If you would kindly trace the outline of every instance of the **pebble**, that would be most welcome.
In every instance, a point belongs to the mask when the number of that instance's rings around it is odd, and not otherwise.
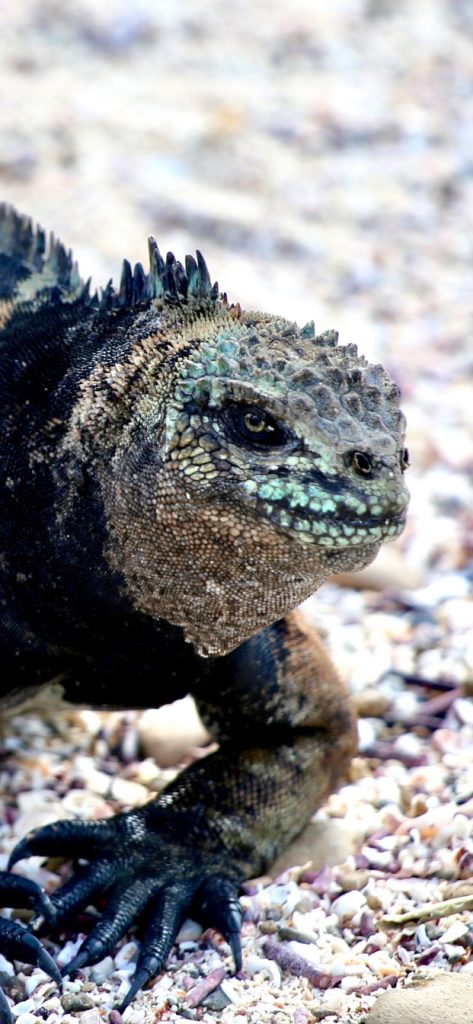
[[[63,1008],[66,1012],[75,1013],[82,1010],[92,1009],[95,1006],[93,997],[87,993],[82,991],[76,992],[65,992],[61,998],[61,1003]]]
[[[80,1016],[80,1024],[102,1024],[102,1018],[98,1007],[92,1007],[94,1008],[86,1009]]]
[[[144,786],[131,780],[110,775],[95,768],[91,758],[81,757],[76,760],[77,769],[86,785],[93,792],[80,791],[78,796],[69,797],[72,801],[75,812],[82,816],[103,817],[106,806],[98,797],[104,797],[120,801],[123,805],[140,806],[149,799],[149,790]]]
[[[176,938],[176,943],[180,944],[187,941],[195,942],[201,937],[203,929],[199,923],[189,918],[188,918],[181,927]]]
[[[44,984],[45,980],[48,977],[42,972],[38,972],[24,979],[24,985],[27,996],[31,996],[35,992],[38,987]]]
[[[473,977],[457,973],[442,973],[429,980],[419,980],[417,984],[390,990],[380,996],[375,1005],[366,1018],[366,1024],[471,1024],[473,1000]]]
[[[226,971],[224,967],[219,967],[209,973],[187,992],[185,1000],[187,1007],[194,1008],[200,1005],[207,996],[220,986],[226,975]]]
[[[115,968],[115,964],[112,956],[108,956],[90,968],[90,976],[92,980],[99,984],[111,976]]]
[[[19,814],[13,824],[13,833],[16,839],[21,838],[33,829],[37,829],[52,823],[58,819],[72,817],[72,813],[64,811],[62,801],[55,799],[50,799],[42,800],[40,794],[35,794],[37,799],[35,804]]]
[[[173,766],[177,764],[191,747],[205,746],[209,742],[210,738],[198,715],[194,701],[190,696],[165,706],[158,709],[149,709],[140,718],[138,730],[140,741],[146,755],[152,757],[163,767]]]
[[[31,993],[28,990],[25,981],[15,975],[2,970],[0,973],[0,986],[6,994],[8,994],[13,1001],[17,1003],[23,1002]]]
[[[455,921],[438,940],[440,944],[444,944],[453,943],[469,934],[469,927],[465,922],[459,921]]]
[[[115,964],[117,969],[122,969],[127,968],[136,961],[139,950],[138,944],[132,940],[123,944],[117,952],[115,956]]]
[[[331,905],[332,912],[342,921],[347,918],[351,918],[356,913],[366,905],[366,898],[363,893],[356,889],[354,889],[344,893],[335,899]]]
[[[356,694],[354,702],[358,716],[368,718],[373,717],[382,717],[389,708],[390,704],[390,699],[377,689],[370,687]]]
[[[276,986],[281,985],[281,972],[275,961],[267,958],[257,956],[253,954],[249,954],[245,959],[245,972],[251,977],[262,972],[266,972]]]
[[[277,876],[296,865],[303,865],[310,861],[312,868],[321,868],[325,865],[337,864],[343,862],[354,851],[356,844],[356,833],[349,822],[330,819],[322,821],[312,821],[288,848],[282,852],[273,865],[273,875]]]
[[[12,1008],[12,1012],[15,1017],[17,1017],[23,1014],[28,1014],[32,1012],[35,1008],[35,1003],[32,998],[16,1003]]]
[[[104,817],[108,810],[106,802],[94,792],[83,789],[73,789],[68,792],[62,802],[63,809],[62,814],[66,817],[70,815],[75,817],[91,819]]]
[[[42,1005],[46,1009],[52,1013],[58,1011],[61,1007],[61,1002],[58,996],[57,996],[46,999]]]
[[[57,964],[60,969],[66,966],[68,962],[75,957],[85,937],[85,936],[81,934],[74,940],[69,940],[62,945],[56,959]],[[66,983],[69,986],[79,984],[68,979]]]

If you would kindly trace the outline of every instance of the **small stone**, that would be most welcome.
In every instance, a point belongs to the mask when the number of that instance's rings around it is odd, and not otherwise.
[[[231,1001],[220,986],[219,988],[212,993],[203,1000],[202,1005],[208,1010],[216,1011],[218,1012],[223,1010],[226,1006],[230,1005]]]
[[[259,926],[259,930],[264,934],[274,934],[278,931],[278,927],[276,922],[271,920],[263,920]]]
[[[62,946],[56,958],[57,965],[61,969],[67,965],[76,955],[81,945],[84,938],[84,934],[79,934],[75,940],[70,940]],[[70,983],[66,982],[66,986]]]
[[[94,1007],[81,1014],[79,1018],[80,1024],[102,1024],[102,1019],[98,1007],[94,1006]]]
[[[339,870],[336,875],[337,880],[339,884],[345,892],[356,890],[360,890],[364,888],[368,882],[370,877],[370,872],[366,870],[360,869],[358,870],[347,870],[345,871]]]
[[[35,1008],[35,1004],[33,999],[29,999],[16,1003],[12,1008],[12,1012],[13,1016],[18,1017],[22,1015],[30,1014]]]
[[[468,935],[469,931],[468,925],[464,922],[459,920],[454,922],[438,940],[440,944],[445,944],[454,943]]]
[[[44,1001],[43,1005],[43,1009],[47,1010],[50,1013],[56,1013],[61,1007],[61,1002],[58,996],[54,996]]]
[[[84,789],[71,789],[62,800],[63,808],[62,814],[67,813],[63,816],[71,815],[75,817],[95,819],[103,816],[106,809],[106,804],[101,796],[92,791]]]
[[[364,895],[357,890],[353,890],[344,893],[335,899],[331,906],[331,910],[340,920],[349,919],[366,905],[366,899]]]
[[[109,1015],[109,1024],[123,1024],[123,1018],[121,1014],[117,1009],[112,1009]]]
[[[63,995],[61,999],[61,1005],[66,1012],[74,1013],[83,1010],[88,1010],[94,1008],[94,1001],[91,996],[81,991],[79,992],[68,992]]]
[[[16,976],[8,973],[2,970],[0,973],[0,986],[7,995],[16,1003],[20,1004],[30,993],[28,992],[24,981]]]
[[[142,806],[149,798],[149,792],[146,787],[132,780],[116,777],[112,779],[109,790],[109,794],[111,798],[125,804],[133,806]]]
[[[366,1024],[422,1024],[471,1024],[473,999],[473,977],[458,973],[442,973],[427,981],[419,981],[403,988],[392,989],[382,994],[366,1018]]]
[[[112,957],[108,956],[91,968],[90,974],[91,980],[97,984],[101,984],[105,980],[111,975],[115,967],[114,961]]]
[[[177,944],[181,944],[184,942],[194,942],[201,937],[203,930],[201,925],[189,917],[181,927],[175,940]]]
[[[390,706],[390,701],[385,695],[374,688],[369,687],[356,695],[354,699],[357,715],[361,717],[382,717]]]
[[[115,964],[117,969],[128,968],[136,959],[138,955],[138,946],[136,942],[131,941],[124,944],[118,951],[115,956]]]
[[[199,717],[192,697],[187,697],[157,709],[149,709],[140,716],[138,727],[140,741],[146,756],[153,757],[161,767],[169,767],[178,764],[182,757],[191,747],[202,746],[206,745],[210,738]]]
[[[297,839],[280,855],[272,867],[272,873],[277,876],[295,865],[302,865],[310,861],[314,869],[328,865],[338,864],[346,860],[348,856],[354,852],[355,846],[355,837],[344,821],[327,820],[311,822]]]
[[[73,816],[64,812],[61,801],[57,801],[53,803],[48,803],[34,811],[18,815],[13,827],[13,834],[18,838],[22,838],[29,830],[38,829],[52,823],[62,817],[63,819]]]

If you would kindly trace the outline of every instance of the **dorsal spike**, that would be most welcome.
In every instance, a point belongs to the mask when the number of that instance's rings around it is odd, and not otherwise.
[[[145,296],[147,288],[147,277],[141,263],[137,263],[134,268],[133,277],[133,303],[141,301]]]
[[[329,329],[317,336],[316,336],[315,340],[320,344],[326,347],[336,347],[338,343],[339,333],[337,330]]]
[[[91,284],[92,278],[90,277],[84,282],[82,282],[82,289],[80,295],[81,299],[85,302],[96,303],[97,299],[97,294],[96,290],[91,296]]]
[[[196,251],[198,270],[199,270],[200,286],[201,297],[206,297],[210,295],[212,285],[210,276],[206,262],[200,250]]]
[[[56,274],[58,284],[62,287],[68,289],[73,289],[72,279],[74,262],[71,249],[66,249],[62,242],[51,235],[50,238],[50,248],[48,260],[49,266]]]
[[[108,310],[112,308],[114,304],[115,292],[114,293],[113,282],[111,278],[102,292],[100,299],[100,308],[103,310]]]
[[[174,272],[175,264],[175,258],[173,252],[167,252],[166,261],[163,274],[164,287],[166,298],[170,299],[174,302],[178,298]]]
[[[19,229],[18,238],[21,249],[30,258],[33,245],[34,236],[33,231],[33,227],[31,219],[27,217],[22,217],[19,224]]]
[[[183,267],[181,262],[177,261],[175,265],[174,272],[177,290],[178,294],[185,300],[187,298],[188,286],[188,281]]]
[[[118,295],[118,301],[120,306],[124,307],[128,307],[131,305],[133,298],[133,276],[130,263],[127,259],[123,260],[120,283]]]
[[[83,283],[81,280],[79,269],[77,261],[73,261],[69,279],[69,284],[70,288],[74,291],[83,290]]]
[[[197,295],[198,291],[197,283],[198,281],[198,269],[196,261],[192,255],[186,255],[185,260],[185,267],[188,285],[188,294],[193,297]]]
[[[36,269],[40,269],[44,260],[46,249],[46,232],[40,227],[38,227],[33,242],[31,257],[32,262]]]
[[[212,286],[210,276],[206,262],[200,251],[196,251],[197,261],[190,255],[186,256],[186,272],[188,280],[188,293],[190,297],[197,299],[202,299],[209,298],[214,299],[218,297],[218,283]]]
[[[148,278],[148,293],[150,298],[161,298],[164,293],[164,276],[165,264],[160,252],[155,238],[151,235],[148,240],[150,268]]]
[[[315,338],[315,326],[314,319],[306,323],[301,329],[301,335],[306,338]]]

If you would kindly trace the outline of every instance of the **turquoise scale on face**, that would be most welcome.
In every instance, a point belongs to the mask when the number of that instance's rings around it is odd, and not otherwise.
[[[255,313],[216,328],[214,335],[200,341],[189,356],[179,364],[174,393],[169,403],[167,434],[170,443],[183,413],[198,415],[194,443],[185,447],[186,477],[192,477],[192,457],[198,459],[200,434],[215,439],[216,449],[209,455],[219,472],[210,480],[213,499],[244,507],[304,541],[327,547],[365,545],[396,535],[402,530],[408,495],[402,479],[401,464],[404,439],[404,419],[399,409],[397,388],[384,370],[358,357],[355,346],[336,347],[335,331],[313,338],[293,324]],[[268,415],[284,430],[285,444],[260,446],[256,430],[253,444],[228,427],[228,409],[251,409]],[[353,463],[355,452],[370,460],[371,470],[365,474]],[[207,485],[199,475],[192,485],[203,488]]]

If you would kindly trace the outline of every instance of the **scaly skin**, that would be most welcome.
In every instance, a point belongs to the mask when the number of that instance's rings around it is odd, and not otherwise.
[[[108,889],[109,906],[69,970],[102,959],[140,913],[149,920],[142,955],[127,1002],[150,975],[161,969],[180,923],[189,911],[220,928],[240,965],[238,887],[241,879],[264,870],[343,777],[354,749],[354,726],[347,695],[318,640],[292,609],[335,571],[359,568],[372,560],[382,541],[396,537],[403,527],[408,495],[401,477],[407,461],[397,387],[381,367],[368,364],[352,345],[338,347],[336,332],[321,334],[265,313],[243,312],[211,285],[204,260],[187,258],[185,272],[169,253],[165,263],[151,240],[149,275],[125,262],[120,287],[91,297],[63,246],[53,240],[46,255],[44,235],[8,207],[0,207],[0,350],[3,409],[2,436],[2,642],[6,704],[56,679],[56,691],[69,701],[105,706],[158,706],[192,691],[203,717],[221,744],[218,752],[190,768],[148,806],[100,823],[61,822],[27,836],[13,854],[12,863],[31,853],[82,857],[91,862],[52,897],[59,924]]]

